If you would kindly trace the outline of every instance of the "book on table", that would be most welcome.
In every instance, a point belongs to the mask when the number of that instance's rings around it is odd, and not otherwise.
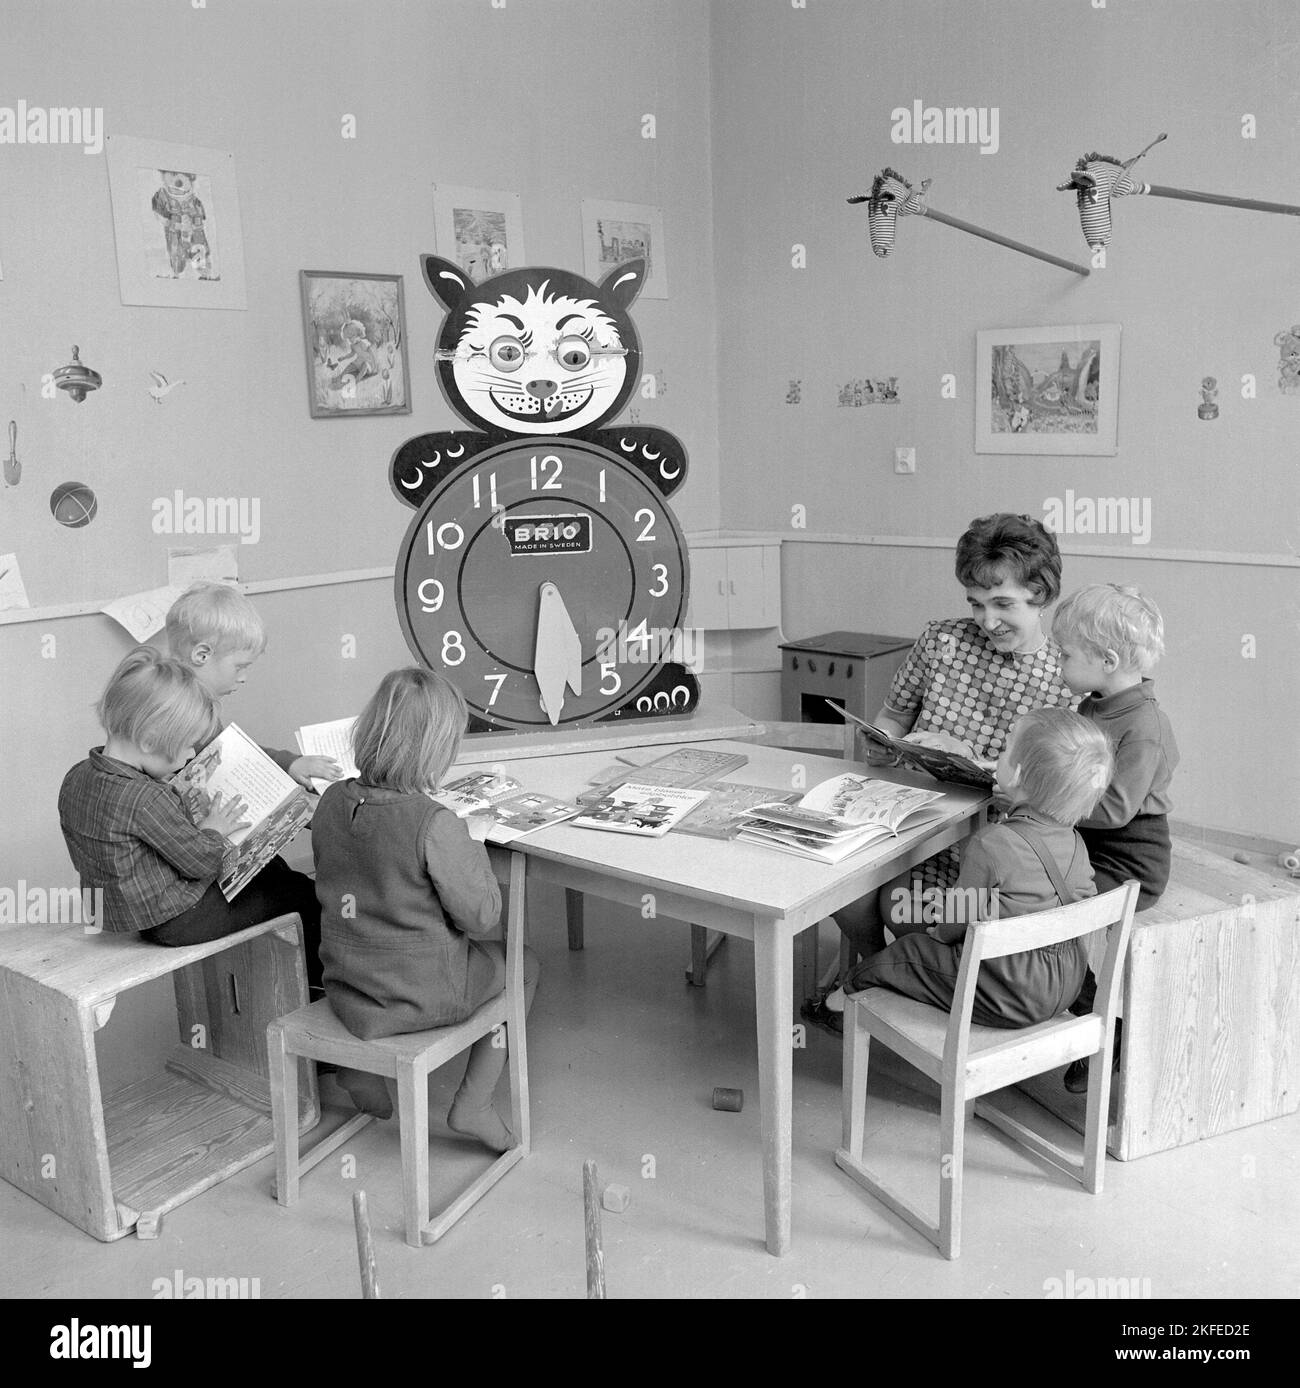
[[[313,799],[277,765],[252,739],[233,723],[170,779],[191,819],[198,825],[209,812],[211,796],[219,793],[227,804],[236,796],[245,800],[247,825],[228,836],[240,852],[232,870],[218,880],[220,889],[227,900],[232,902],[242,889],[312,820]]]
[[[464,819],[479,818],[489,821],[484,834],[488,841],[504,844],[546,827],[570,819],[579,812],[579,805],[525,789],[521,782],[499,773],[483,772],[468,775],[446,784],[437,792],[431,794],[431,798]]]
[[[707,790],[628,781],[608,789],[596,801],[584,805],[581,813],[572,821],[575,826],[637,835],[661,837],[676,825],[692,810],[709,797]]]
[[[673,829],[678,832],[722,840],[734,839],[745,824],[744,813],[761,804],[793,804],[799,797],[796,791],[784,795],[775,788],[739,782],[722,782],[700,789],[707,789],[707,799],[684,817]]]
[[[605,767],[594,776],[591,788],[582,792],[577,799],[585,805],[597,801],[618,786],[629,782],[680,788],[692,788],[713,782],[748,763],[748,755],[692,746],[683,746],[641,765],[626,761],[622,764]]]
[[[925,790],[854,774],[844,774],[820,783],[793,805],[779,800],[742,812],[743,825],[736,839],[832,864],[874,845],[942,818],[942,792]]]
[[[948,734],[912,733],[902,738],[896,738],[859,716],[847,710],[833,700],[827,699],[827,703],[844,719],[860,728],[875,746],[895,757],[899,765],[907,769],[929,775],[939,780],[984,789],[991,789],[995,783],[992,768],[978,760],[969,744]]]

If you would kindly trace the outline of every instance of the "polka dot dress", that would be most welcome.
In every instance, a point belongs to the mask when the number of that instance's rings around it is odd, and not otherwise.
[[[1050,635],[1038,650],[1024,654],[999,652],[972,618],[951,618],[929,623],[895,676],[885,706],[905,723],[914,718],[910,731],[948,733],[969,743],[978,758],[989,760],[999,757],[1012,724],[1023,712],[1042,707],[1073,707],[1077,700],[1061,678],[1061,649]],[[955,846],[936,855],[917,867],[915,875],[924,887],[948,887],[956,881],[960,855]]]

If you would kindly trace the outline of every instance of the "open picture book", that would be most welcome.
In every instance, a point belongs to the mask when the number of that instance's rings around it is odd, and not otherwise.
[[[189,817],[198,825],[207,815],[211,796],[218,792],[226,803],[237,796],[246,801],[248,826],[228,836],[240,851],[235,867],[217,884],[229,902],[312,820],[314,800],[235,724],[229,726],[171,778]]]
[[[990,790],[995,782],[992,768],[978,760],[969,745],[945,734],[911,733],[900,740],[827,698],[827,703],[844,719],[862,729],[868,738],[876,747],[893,755],[901,767],[926,774],[939,780]]]
[[[483,772],[468,775],[447,783],[430,797],[462,818],[481,818],[490,822],[485,834],[487,841],[504,844],[551,825],[565,821],[579,813],[580,806],[542,794],[525,790],[521,782],[499,773]]]
[[[820,783],[795,804],[777,800],[742,812],[743,825],[736,839],[828,863],[836,863],[874,844],[942,818],[942,792],[918,789],[854,774],[844,774]]]

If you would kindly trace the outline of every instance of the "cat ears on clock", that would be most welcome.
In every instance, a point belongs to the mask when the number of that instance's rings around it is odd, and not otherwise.
[[[456,263],[432,254],[420,256],[422,274],[429,289],[448,311],[454,311],[474,295],[476,284]],[[646,264],[644,258],[635,258],[619,264],[610,270],[598,286],[601,299],[627,311],[645,286]],[[525,270],[503,272],[490,278],[497,279],[516,274],[526,274],[531,282],[549,281],[552,292],[575,292],[576,297],[588,297],[582,286],[591,283],[572,272],[548,267],[529,267]]]

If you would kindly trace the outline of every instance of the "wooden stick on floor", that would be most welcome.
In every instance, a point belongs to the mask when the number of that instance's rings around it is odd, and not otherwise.
[[[376,1264],[365,1191],[357,1190],[352,1199],[363,1299],[381,1299],[381,1294],[377,1278]]]
[[[601,1238],[601,1211],[597,1170],[595,1160],[587,1159],[583,1167],[584,1218],[586,1257],[587,1291],[588,1299],[606,1299],[603,1252]]]

